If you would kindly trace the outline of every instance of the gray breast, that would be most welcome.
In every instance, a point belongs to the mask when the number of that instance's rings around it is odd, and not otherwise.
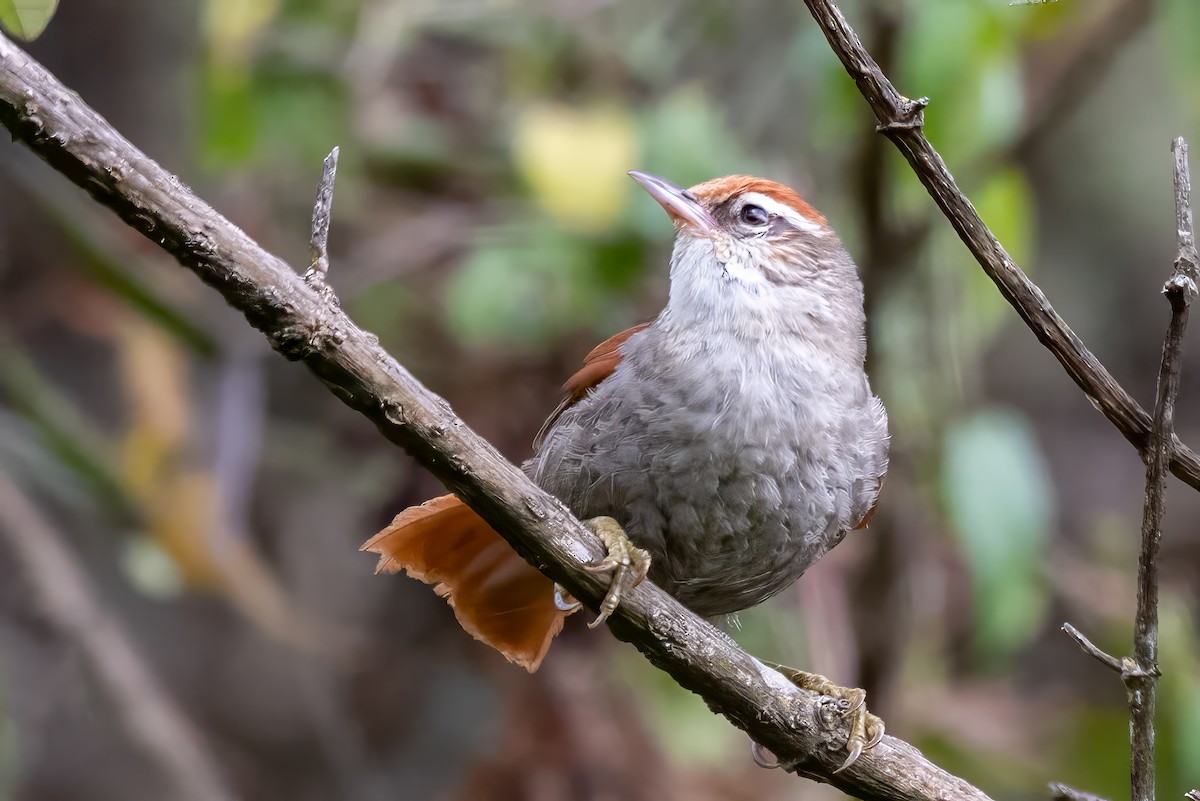
[[[526,468],[540,485],[563,500],[579,518],[609,515],[620,521],[632,540],[652,553],[651,579],[700,614],[712,616],[737,611],[759,603],[792,583],[852,527],[874,500],[866,497],[872,480],[876,491],[886,452],[886,420],[864,384],[832,393],[819,363],[757,364],[750,358],[725,374],[688,365],[672,371],[670,359],[633,353],[587,397],[564,413]],[[780,392],[779,371],[789,371],[788,392]]]

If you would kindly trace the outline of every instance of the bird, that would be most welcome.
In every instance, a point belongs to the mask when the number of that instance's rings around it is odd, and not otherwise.
[[[865,527],[873,513],[888,465],[888,417],[865,372],[866,345],[863,289],[855,263],[825,218],[791,188],[767,179],[735,174],[683,188],[662,177],[633,170],[629,174],[666,212],[675,227],[668,300],[657,317],[613,336],[594,348],[564,386],[564,396],[535,437],[533,456],[522,467],[535,483],[564,502],[604,543],[608,555],[588,569],[614,574],[594,627],[619,607],[622,592],[647,577],[702,617],[719,618],[759,604],[789,586],[851,531]],[[519,556],[488,524],[453,494],[405,510],[361,547],[380,556],[376,572],[404,572],[430,584],[449,601],[462,628],[532,673],[578,603]],[[785,674],[800,686],[850,702],[849,764],[882,737],[883,723],[866,711],[861,690],[843,688],[816,674],[793,670]]]

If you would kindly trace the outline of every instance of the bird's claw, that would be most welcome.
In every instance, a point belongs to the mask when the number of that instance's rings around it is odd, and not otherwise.
[[[751,742],[751,755],[754,762],[760,767],[767,769],[775,769],[781,767],[779,760],[769,749],[756,742]]]
[[[600,606],[598,618],[588,624],[590,629],[597,627],[611,615],[619,605],[623,592],[637,586],[646,578],[650,565],[650,554],[646,550],[636,547],[630,540],[616,520],[610,517],[596,517],[583,523],[603,542],[607,552],[606,556],[596,562],[583,566],[588,571],[594,573],[612,573],[609,588]]]
[[[841,687],[823,676],[776,665],[777,670],[797,686],[823,696],[817,717],[820,725],[827,730],[834,730],[844,722],[849,727],[844,748],[849,754],[834,774],[844,771],[856,762],[864,752],[878,745],[885,733],[884,721],[868,711],[865,704],[866,694],[862,689]]]
[[[569,594],[557,581],[554,585],[554,594],[553,598],[555,606],[558,610],[570,614],[582,607],[582,603]]]

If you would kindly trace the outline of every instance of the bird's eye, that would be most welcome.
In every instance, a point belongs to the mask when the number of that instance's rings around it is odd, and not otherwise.
[[[769,215],[767,211],[759,206],[751,204],[747,204],[740,210],[740,218],[743,223],[752,226],[761,226],[766,225],[769,221]]]

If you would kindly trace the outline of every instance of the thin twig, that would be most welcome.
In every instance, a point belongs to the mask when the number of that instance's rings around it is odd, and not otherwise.
[[[1039,288],[1022,272],[961,192],[941,158],[922,133],[924,98],[913,101],[900,94],[865,49],[832,0],[805,0],[806,5],[879,121],[878,129],[896,145],[969,250],[1042,344],[1050,350],[1085,394],[1139,451],[1147,465],[1147,497],[1139,575],[1138,623],[1132,667],[1122,663],[1122,674],[1130,693],[1134,763],[1134,801],[1150,801],[1153,797],[1153,686],[1157,669],[1157,578],[1154,566],[1167,466],[1183,480],[1200,490],[1200,476],[1192,455],[1173,436],[1173,414],[1178,385],[1179,342],[1186,320],[1187,305],[1196,284],[1194,248],[1184,257],[1184,240],[1191,242],[1190,209],[1184,222],[1184,203],[1179,209],[1180,250],[1176,275],[1166,286],[1173,313],[1164,353],[1154,419],[1123,389],[1055,311]],[[1178,145],[1176,198],[1185,197],[1186,180],[1180,180]],[[1114,660],[1093,646],[1089,652],[1107,664]],[[1190,276],[1180,270],[1181,262],[1192,266]]]
[[[4,537],[21,563],[50,623],[78,648],[100,687],[108,694],[128,736],[162,771],[175,790],[170,796],[191,801],[231,801],[236,797],[226,784],[192,724],[172,700],[134,648],[125,632],[105,608],[57,532],[47,523],[4,471],[0,471],[0,536]]]
[[[1063,624],[1061,629],[1078,644],[1083,651],[1106,667],[1121,675],[1127,667],[1122,660],[1115,657],[1102,650],[1076,628],[1068,622]]]
[[[1133,656],[1117,659],[1099,649],[1067,622],[1062,629],[1078,643],[1084,651],[1120,674],[1126,688],[1130,707],[1131,801],[1153,801],[1155,794],[1155,716],[1158,649],[1158,578],[1157,557],[1160,543],[1166,479],[1182,362],[1182,339],[1185,334],[1191,300],[1197,294],[1197,272],[1200,262],[1196,252],[1190,198],[1191,187],[1187,143],[1181,137],[1173,140],[1175,205],[1178,252],[1172,275],[1162,289],[1171,306],[1171,317],[1163,345],[1151,435],[1146,454],[1146,483],[1138,571]]]
[[[1064,784],[1055,782],[1048,785],[1051,797],[1055,801],[1108,801],[1105,798],[1083,791],[1076,789]]]
[[[1131,784],[1133,801],[1153,801],[1155,794],[1155,715],[1158,650],[1158,576],[1157,557],[1160,543],[1167,468],[1181,373],[1182,339],[1186,329],[1191,300],[1197,290],[1196,278],[1197,264],[1190,201],[1190,175],[1187,143],[1180,137],[1172,142],[1178,251],[1173,274],[1162,289],[1171,306],[1171,317],[1163,345],[1152,430],[1146,462],[1146,485],[1137,586],[1137,609],[1135,621],[1133,659],[1140,671],[1126,679],[1131,713]]]
[[[595,539],[568,511],[483,440],[379,346],[378,339],[354,325],[329,292],[314,292],[285,262],[267,252],[129,142],[33,59],[0,35],[0,121],[25,145],[216,289],[288,359],[301,360],[345,403],[371,420],[388,439],[405,448],[475,510],[526,558],[576,597],[595,607],[606,591],[606,581],[583,568],[601,554]],[[850,767],[834,776],[845,757],[846,730],[821,723],[830,717],[820,697],[801,690],[743,651],[726,635],[647,581],[630,592],[610,623],[615,636],[634,644],[655,664],[795,770],[869,801],[930,801],[950,798],[987,801],[984,792],[931,764],[915,747],[888,735]]]
[[[1200,280],[1200,258],[1197,254],[1190,197],[1191,192],[1190,171],[1188,160],[1188,145],[1181,136],[1172,142],[1172,150],[1174,157],[1174,183],[1178,250],[1172,280],[1182,277],[1190,280],[1194,283]],[[1195,293],[1196,287],[1192,286],[1179,301],[1187,306]],[[1170,282],[1164,288],[1164,293],[1171,295]],[[1172,301],[1173,309],[1176,301]]]
[[[310,244],[310,266],[305,275],[306,282],[319,284],[324,283],[330,266],[327,247],[331,218],[331,211],[339,154],[339,148],[335,146],[323,161],[323,169],[313,210]]]
[[[911,100],[900,94],[863,47],[858,38],[832,0],[804,0],[843,65],[876,115],[880,130],[895,144],[970,252],[1036,337],[1056,358],[1097,409],[1101,411],[1141,454],[1147,453],[1152,418],[1113,377],[1057,313],[1042,292],[1019,268],[965,197],[939,155],[922,133],[922,111],[928,99]],[[1176,439],[1172,439],[1171,471],[1193,488],[1200,489],[1200,457]]]

